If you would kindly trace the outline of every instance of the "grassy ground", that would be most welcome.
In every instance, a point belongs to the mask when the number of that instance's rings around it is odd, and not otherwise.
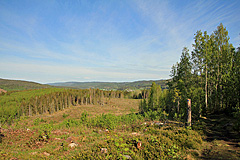
[[[139,100],[129,99],[106,99],[104,105],[99,105],[73,106],[69,108],[51,115],[47,114],[30,117],[23,117],[10,126],[4,126],[1,128],[0,159],[95,159],[131,159],[169,159],[239,159],[240,154],[239,149],[239,134],[233,129],[231,117],[226,117],[222,115],[203,118],[193,124],[193,130],[183,127],[181,123],[170,122],[162,124],[160,121],[152,121],[139,115],[135,114],[138,110]],[[70,145],[77,145],[72,147]]]
[[[56,157],[64,159],[69,157],[74,156],[80,151],[78,149],[87,148],[93,144],[93,141],[99,140],[100,141],[106,136],[105,133],[104,128],[93,128],[87,126],[83,124],[76,125],[69,127],[67,122],[75,119],[79,119],[82,117],[82,113],[87,112],[89,117],[95,117],[102,114],[110,113],[116,115],[123,115],[139,111],[138,110],[139,100],[131,99],[106,99],[104,105],[93,105],[73,106],[62,111],[57,112],[52,115],[46,114],[42,115],[38,115],[30,117],[24,117],[14,123],[10,126],[3,126],[1,130],[2,139],[2,143],[0,143],[0,154],[1,158],[6,159],[16,158],[21,159],[35,159],[50,158],[56,159]],[[78,146],[74,148],[68,147],[68,144],[73,140]],[[48,132],[50,139],[44,139],[43,136],[45,135],[44,131]],[[101,134],[96,133],[96,129],[100,130],[101,129],[103,130]]]

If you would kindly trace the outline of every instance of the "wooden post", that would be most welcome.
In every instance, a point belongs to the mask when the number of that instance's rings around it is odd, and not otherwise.
[[[188,99],[187,101],[188,111],[187,124],[189,126],[191,126],[191,99]]]
[[[29,109],[29,116],[31,116],[31,108],[30,104],[28,105]]]

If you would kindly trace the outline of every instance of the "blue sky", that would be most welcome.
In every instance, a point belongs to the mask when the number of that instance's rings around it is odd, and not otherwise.
[[[221,22],[227,28],[230,37],[230,41],[235,47],[239,47],[240,41],[240,0],[207,0],[203,1],[199,0],[148,0],[126,0],[120,1],[108,0],[104,1],[98,0],[36,0],[0,0],[0,78],[17,79],[33,81],[42,83],[72,81],[127,81],[165,79],[169,78],[171,66],[179,60],[183,47],[187,47],[191,50],[194,35],[197,30],[207,31],[210,35],[217,27]]]

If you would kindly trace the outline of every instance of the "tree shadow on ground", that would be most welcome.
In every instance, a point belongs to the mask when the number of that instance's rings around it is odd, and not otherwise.
[[[205,148],[202,152],[200,159],[211,159],[215,160],[222,159],[226,160],[233,159],[240,159],[240,136],[239,131],[235,130],[234,123],[235,125],[236,120],[231,117],[224,114],[217,114],[219,115],[214,114],[216,115],[211,115],[207,117],[203,118],[200,119],[201,129],[203,132],[205,136],[205,140],[211,143],[210,144],[210,145]]]

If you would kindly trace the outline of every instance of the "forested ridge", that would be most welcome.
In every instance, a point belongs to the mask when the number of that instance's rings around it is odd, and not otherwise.
[[[155,81],[152,80],[148,81],[144,81],[126,82],[71,82],[53,83],[49,83],[49,85],[63,87],[69,87],[77,89],[81,89],[96,88],[108,90],[122,90],[129,89],[133,90],[140,89],[149,89],[151,86],[152,82],[154,82],[159,85],[164,89],[167,89],[167,82],[170,80],[157,80]]]
[[[42,84],[34,82],[29,81],[15,80],[4,79],[0,78],[0,88],[8,91],[21,90],[37,89],[46,88],[51,88],[55,87],[62,88],[83,89],[88,89],[90,88],[95,89],[114,90],[136,90],[141,89],[141,90],[145,89],[149,89],[151,86],[152,82],[154,82],[159,85],[164,89],[168,89],[167,82],[170,80],[148,80],[129,82],[67,82]]]
[[[41,84],[34,82],[18,80],[14,80],[4,79],[0,78],[0,88],[8,91],[23,90],[35,89],[48,88],[52,88],[52,86],[48,85]]]

